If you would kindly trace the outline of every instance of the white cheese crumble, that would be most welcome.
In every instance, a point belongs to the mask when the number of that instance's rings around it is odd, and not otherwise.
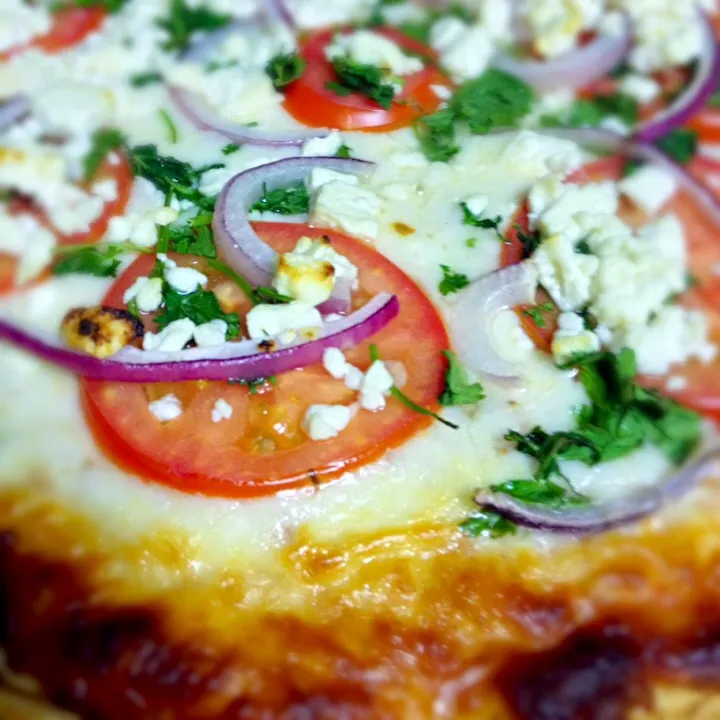
[[[211,414],[212,422],[216,424],[222,421],[231,419],[233,414],[233,408],[227,401],[221,398],[216,401]]]
[[[320,157],[326,157],[335,156],[340,149],[343,143],[342,135],[336,131],[332,131],[325,137],[313,138],[305,142],[302,149],[302,156],[309,157],[319,156]]]
[[[342,351],[337,348],[329,348],[324,351],[323,358],[323,366],[333,378],[344,380],[347,388],[357,392],[361,389],[364,379],[364,375],[360,369],[348,363]]]
[[[295,333],[305,331],[311,334],[316,333],[321,328],[323,323],[321,315],[315,307],[299,301],[295,301],[287,304],[277,305],[260,304],[251,309],[247,315],[246,320],[249,337],[254,340],[262,340],[270,338],[277,338],[289,331]]]
[[[161,422],[168,422],[179,418],[183,413],[182,405],[179,399],[173,394],[169,394],[156,401],[150,402],[148,406],[149,411]]]
[[[321,186],[312,199],[309,219],[311,224],[317,227],[326,227],[339,230],[368,241],[376,241],[379,231],[378,217],[382,205],[379,197],[372,191],[339,181],[331,181]]]
[[[12,48],[24,45],[37,36],[47,33],[51,29],[53,18],[48,8],[37,4],[29,5],[22,0],[3,0],[3,6],[0,10],[0,52],[6,51]]]
[[[228,328],[228,324],[223,320],[217,318],[206,323],[196,326],[193,333],[193,338],[198,347],[214,347],[224,344],[226,339]]]
[[[423,63],[419,58],[407,55],[396,43],[384,36],[369,30],[359,30],[351,33],[339,33],[335,35],[333,42],[326,47],[325,52],[326,57],[330,60],[340,57],[348,57],[359,63],[375,66],[385,70],[389,75],[400,76],[410,75],[423,69]]]
[[[648,104],[660,96],[662,89],[659,83],[652,78],[634,73],[630,73],[622,78],[619,83],[619,88],[622,93],[636,100],[642,104]]]
[[[558,330],[553,337],[551,350],[555,361],[559,366],[577,356],[595,352],[600,349],[600,342],[596,334],[585,328],[583,318],[575,313],[561,313],[558,319]]]
[[[484,26],[480,24],[469,25],[455,17],[446,17],[435,23],[431,28],[430,45],[439,53],[441,65],[449,71],[454,81],[461,82],[479,76],[487,69],[495,52],[495,48],[492,36]]]
[[[303,418],[302,427],[306,434],[314,441],[328,440],[338,436],[349,424],[354,414],[352,408],[340,405],[333,405],[318,404],[309,406]]]
[[[196,326],[192,321],[186,318],[182,318],[171,322],[164,329],[158,333],[146,332],[143,339],[143,349],[147,351],[170,352],[177,352],[183,349],[193,338]]]
[[[582,165],[583,157],[581,148],[574,142],[550,136],[545,136],[525,129],[513,137],[503,153],[502,159],[514,170],[523,174],[539,178],[551,173],[559,173],[566,175],[576,170]]]
[[[200,287],[204,287],[208,281],[208,277],[193,268],[187,267],[168,267],[165,272],[165,278],[168,283],[173,289],[182,294],[189,294],[195,292]]]
[[[19,285],[36,277],[50,264],[57,241],[55,235],[42,226],[33,216],[24,214],[20,215],[11,215],[0,205],[0,252],[15,256],[19,259],[15,280]]]
[[[358,185],[359,181],[358,176],[351,174],[343,173],[325,168],[313,168],[308,176],[307,185],[310,192],[315,192],[325,185],[332,182],[339,182],[351,185]]]
[[[364,409],[374,412],[384,409],[386,405],[386,397],[389,393],[394,383],[393,378],[383,361],[377,360],[372,363],[365,375],[360,390],[360,406]]]
[[[678,188],[677,180],[675,176],[665,169],[652,165],[645,165],[634,172],[619,182],[618,186],[619,190],[641,209],[650,216],[654,216],[672,199]]]
[[[135,281],[128,289],[123,296],[123,301],[126,305],[135,300],[138,308],[141,312],[148,313],[156,311],[162,306],[163,300],[162,290],[164,281],[160,278],[151,278],[144,276],[140,276]]]

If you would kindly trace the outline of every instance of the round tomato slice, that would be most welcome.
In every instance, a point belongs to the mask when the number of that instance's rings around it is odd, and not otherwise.
[[[720,109],[707,106],[691,118],[686,125],[691,129],[698,133],[701,140],[709,143],[720,142]]]
[[[431,422],[391,397],[385,410],[375,413],[359,409],[348,427],[332,440],[311,441],[300,426],[307,408],[315,404],[353,404],[357,396],[340,380],[333,379],[321,365],[283,374],[253,393],[248,387],[220,382],[197,382],[145,385],[82,381],[86,415],[97,442],[114,462],[148,479],[164,483],[183,491],[223,497],[246,497],[264,495],[325,481],[368,462],[408,439]],[[422,406],[435,406],[444,383],[445,361],[441,351],[448,347],[447,333],[437,311],[418,286],[391,262],[363,243],[342,234],[322,231],[329,236],[334,248],[359,268],[360,290],[356,296],[359,304],[381,291],[393,292],[400,300],[400,313],[384,330],[345,354],[349,361],[364,370],[370,366],[369,344],[376,343],[381,359],[402,363],[408,377],[402,391]],[[300,237],[318,232],[304,225],[278,223],[257,223],[254,228],[278,252],[292,249]],[[105,298],[106,305],[121,306],[123,294],[139,275],[148,275],[155,258],[143,255],[125,272]],[[180,399],[185,412],[177,419],[163,424],[149,412],[148,403],[171,393]],[[233,407],[232,419],[213,424],[211,417],[214,404],[221,398]],[[219,298],[226,298],[227,279],[209,275]],[[244,312],[250,307],[242,295],[231,308]]]
[[[101,165],[90,184],[104,180],[113,180],[117,188],[116,198],[105,203],[102,214],[94,221],[86,231],[70,234],[63,234],[56,231],[45,214],[36,204],[29,200],[19,199],[11,202],[10,211],[15,214],[32,214],[47,228],[56,233],[59,246],[64,246],[93,243],[101,239],[107,230],[111,219],[123,213],[129,201],[133,184],[133,175],[127,159],[121,153],[112,153]],[[17,257],[0,252],[0,295],[19,289],[15,281],[18,265]],[[30,283],[31,285],[45,278],[42,276]]]
[[[718,199],[720,199],[720,162],[702,153],[702,146],[700,150],[688,166],[688,171],[696,178],[705,184],[708,188],[712,190]]]
[[[284,104],[285,109],[297,120],[310,127],[324,127],[341,130],[387,131],[407,126],[420,116],[433,112],[439,108],[441,102],[431,86],[450,86],[450,80],[434,65],[435,55],[427,46],[404,35],[400,31],[390,28],[377,28],[377,32],[394,41],[406,51],[428,58],[430,63],[424,69],[404,78],[404,88],[387,110],[358,92],[341,97],[326,87],[327,83],[337,80],[334,70],[325,56],[325,49],[331,42],[337,31],[329,30],[311,34],[302,45],[301,54],[307,62],[307,68],[302,77],[288,87]]]
[[[718,230],[701,205],[689,193],[680,190],[663,210],[676,214],[684,227],[688,253],[688,267],[695,283],[694,287],[683,296],[682,303],[686,307],[699,309],[707,316],[710,324],[710,340],[720,346],[720,276],[716,273],[720,265],[720,240]],[[720,420],[720,357],[711,363],[705,364],[695,361],[673,368],[670,373],[673,377],[683,377],[685,385],[680,389],[667,388],[666,378],[642,377],[640,382],[649,387],[657,387],[681,403],[704,414]],[[580,184],[605,180],[619,181],[622,177],[625,159],[618,156],[612,156],[589,163],[567,179]],[[621,206],[621,214],[624,220],[632,225],[639,225],[647,222],[648,218],[627,203]],[[537,328],[531,330],[529,323],[523,322],[525,328],[539,349],[549,350],[551,336]],[[545,322],[551,327],[551,318],[545,314]]]
[[[56,54],[68,49],[81,42],[92,33],[100,28],[107,14],[106,10],[101,7],[79,7],[72,6],[58,9],[54,14],[54,20],[51,29],[45,34],[37,37],[26,44],[20,45],[0,54],[0,61],[5,61],[31,48],[50,54]]]

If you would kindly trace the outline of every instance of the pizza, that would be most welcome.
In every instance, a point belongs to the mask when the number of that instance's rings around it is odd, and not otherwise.
[[[0,709],[4,719],[183,720],[636,720],[720,717],[720,538],[717,516],[720,499],[720,232],[716,18],[706,2],[667,0],[478,0],[455,4],[383,0],[73,0],[57,3],[4,0],[0,15]]]

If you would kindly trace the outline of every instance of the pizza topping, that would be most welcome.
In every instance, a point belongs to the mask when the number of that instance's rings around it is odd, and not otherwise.
[[[129,312],[105,306],[72,309],[62,321],[61,330],[62,336],[69,347],[76,348],[97,358],[107,358],[114,355],[129,344],[143,337],[143,327],[141,322]]]
[[[148,404],[148,410],[161,422],[169,422],[178,419],[183,413],[182,405],[179,399],[173,394],[168,394],[161,398]]]
[[[305,413],[302,423],[303,429],[312,441],[323,441],[336,437],[347,428],[354,414],[354,408],[341,405],[329,405],[320,404],[310,406]]]
[[[225,420],[230,420],[233,415],[233,407],[224,399],[220,398],[214,404],[211,417],[213,423],[217,424]]]
[[[228,263],[234,269],[250,282],[257,285],[270,285],[278,270],[279,260],[278,254],[259,237],[249,222],[247,211],[263,198],[267,199],[273,191],[305,180],[312,171],[319,168],[350,173],[362,173],[371,165],[361,161],[336,158],[290,158],[249,170],[234,177],[224,188],[218,199],[213,220],[213,227],[218,247]],[[348,283],[334,283],[330,306],[327,302],[323,308],[328,312],[346,311],[350,299]],[[282,287],[288,286],[287,277],[287,257],[277,283]],[[318,255],[312,248],[303,245],[299,254]],[[347,187],[347,183],[331,182],[327,186],[339,185]],[[313,286],[317,284],[316,279],[310,282]],[[342,263],[336,260],[337,265],[342,267]],[[298,258],[293,258],[288,262],[292,263]],[[329,253],[327,259],[332,263]]]

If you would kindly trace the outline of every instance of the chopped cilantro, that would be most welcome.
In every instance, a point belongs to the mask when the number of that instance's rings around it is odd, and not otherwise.
[[[468,277],[464,274],[454,272],[448,265],[439,265],[443,273],[443,278],[439,284],[439,291],[444,296],[457,292],[467,286],[470,282]]]
[[[475,248],[477,243],[477,239],[473,237],[471,237],[466,239],[465,243],[468,248]]]
[[[527,308],[522,311],[522,314],[531,318],[536,325],[541,328],[546,327],[544,316],[544,313],[555,311],[555,305],[551,302],[547,302],[533,307]]]
[[[215,245],[212,231],[209,225],[193,225],[191,222],[181,226],[169,226],[170,249],[180,254],[188,254],[200,257],[213,258],[217,258],[217,251]]]
[[[480,537],[497,538],[502,536],[515,534],[517,528],[515,524],[493,511],[487,510],[471,514],[469,518],[461,523],[459,527],[463,532],[472,537]]]
[[[639,160],[630,158],[625,160],[623,164],[622,173],[622,178],[628,177],[632,175],[643,166],[643,162]]]
[[[178,292],[166,283],[163,288],[164,307],[160,314],[156,316],[155,320],[160,331],[174,321],[184,318],[188,318],[198,325],[217,319],[223,320],[228,324],[227,339],[238,338],[240,325],[238,313],[225,313],[222,309],[215,294],[210,291],[199,289],[192,293],[182,294]]]
[[[336,157],[347,159],[351,158],[351,152],[349,146],[343,143],[338,150],[336,154]]]
[[[579,254],[587,255],[591,255],[593,254],[587,239],[584,238],[577,242],[575,248],[575,252]]]
[[[178,142],[179,136],[177,128],[169,113],[164,109],[159,109],[159,115],[162,121],[165,125],[168,131],[169,140],[171,144],[175,144]]]
[[[423,151],[431,161],[447,161],[459,151],[455,138],[455,127],[458,122],[466,122],[473,134],[485,134],[494,129],[516,127],[518,123],[531,109],[534,99],[534,92],[527,83],[498,69],[490,69],[479,77],[464,83],[456,90],[447,107],[435,113],[419,119],[415,124],[415,131]]]
[[[210,267],[222,273],[235,282],[254,305],[261,304],[279,304],[292,302],[293,298],[282,294],[272,288],[261,286],[254,287],[243,277],[234,270],[219,260],[211,258],[206,261]]]
[[[150,85],[163,82],[164,79],[161,73],[154,71],[148,71],[150,72],[136,74],[130,77],[130,83],[133,87],[140,88]]]
[[[637,125],[639,117],[639,107],[637,101],[630,97],[621,93],[615,93],[604,95],[598,95],[589,100],[585,99],[577,100],[574,104],[567,123],[574,127],[597,127],[605,119],[609,117],[615,117],[622,121],[626,126],[632,128]]]
[[[242,146],[238,144],[227,144],[222,148],[223,155],[227,156],[233,154],[238,151]]]
[[[129,313],[137,318],[140,318],[141,312],[139,309],[137,299],[133,298],[127,305],[127,309]]]
[[[91,139],[91,147],[83,161],[84,178],[87,183],[92,180],[105,159],[109,153],[123,146],[125,140],[123,134],[119,131],[115,129],[101,129],[94,132]]]
[[[92,246],[87,246],[77,249],[72,249],[62,253],[52,266],[52,271],[54,275],[84,274],[99,277],[115,277],[121,263],[118,258],[125,250],[120,246],[111,246],[105,249]]]
[[[525,479],[513,480],[491,486],[492,491],[506,494],[527,503],[547,505],[554,507],[564,507],[570,505],[584,505],[590,501],[571,490],[548,479],[537,478],[530,480]]]
[[[435,113],[423,117],[417,120],[414,125],[414,130],[422,150],[428,159],[435,162],[446,162],[460,151],[455,139],[455,113],[449,108],[445,108]]]
[[[291,53],[275,55],[267,64],[265,69],[273,84],[276,89],[282,89],[301,77],[305,70],[307,63],[305,59],[301,57],[295,52]]]
[[[283,188],[277,188],[269,192],[264,184],[263,189],[263,196],[249,208],[250,211],[263,212],[271,212],[283,215],[298,215],[309,212],[310,196],[304,183],[298,182]]]
[[[168,16],[158,20],[157,24],[167,32],[169,36],[164,46],[166,50],[183,52],[187,49],[196,33],[212,31],[225,26],[232,21],[232,15],[214,12],[209,6],[202,5],[192,6],[186,4],[185,0],[171,0]]]
[[[119,12],[129,0],[74,0],[74,4],[79,7],[100,7],[111,13]]]
[[[390,109],[395,95],[395,90],[392,84],[385,82],[385,72],[380,68],[376,66],[357,62],[348,57],[340,56],[332,59],[332,65],[337,77],[337,81],[327,82],[326,87],[339,96],[347,96],[354,91],[374,101],[384,109]]]
[[[696,132],[686,128],[675,128],[661,138],[656,141],[656,145],[669,156],[677,162],[684,165],[689,163],[694,157],[697,151],[698,143],[698,137]]]
[[[450,351],[442,351],[448,361],[448,368],[446,374],[445,387],[439,398],[440,403],[444,406],[465,405],[477,403],[485,397],[484,390],[480,383],[470,383],[467,378],[467,373],[455,355]]]
[[[541,244],[541,240],[539,231],[532,231],[526,232],[519,224],[514,224],[513,227],[515,229],[517,240],[523,244],[523,258],[528,258],[534,253]]]
[[[421,415],[431,417],[445,425],[453,429],[458,429],[457,425],[443,418],[439,415],[415,402],[394,385],[391,387],[391,395],[401,403],[413,411]],[[372,344],[369,349],[370,355],[372,361],[377,361],[381,359],[376,345]]]
[[[254,395],[258,393],[260,389],[270,385],[277,387],[277,376],[270,376],[266,378],[262,377],[251,380],[229,380],[228,383],[232,385],[242,385],[248,387],[250,395]]]
[[[466,225],[487,229],[493,229],[497,230],[502,221],[501,217],[497,215],[494,219],[488,218],[484,218],[473,213],[465,202],[461,202],[460,204],[463,211],[463,224]]]

